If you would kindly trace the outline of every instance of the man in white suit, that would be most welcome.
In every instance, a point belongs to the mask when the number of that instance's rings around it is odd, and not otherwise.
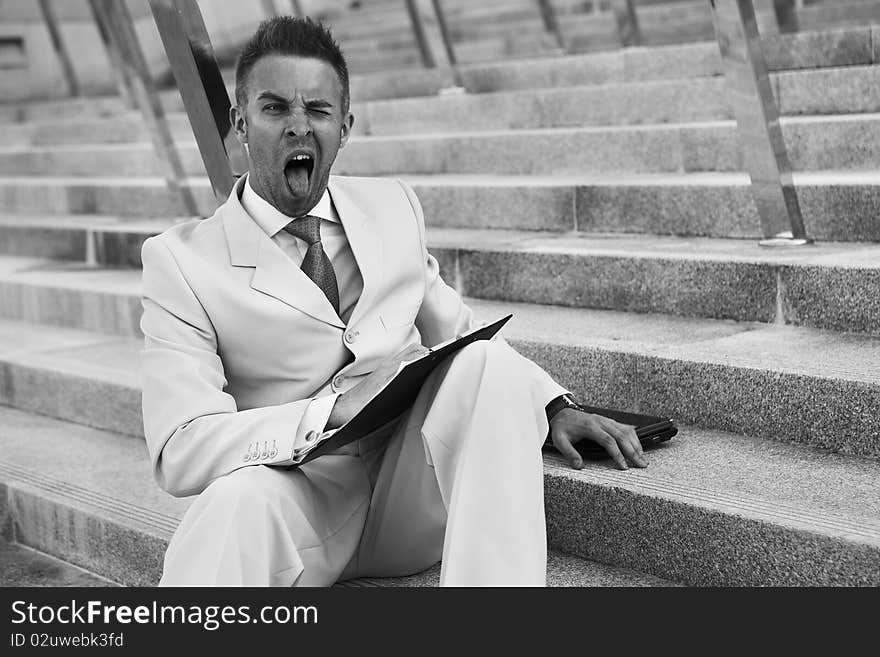
[[[439,275],[437,262],[426,250],[423,212],[413,191],[399,180],[331,177],[330,168],[351,132],[347,68],[337,45],[321,25],[284,16],[264,23],[243,51],[236,70],[236,106],[232,110],[233,128],[249,154],[249,170],[212,218],[181,224],[146,242],[143,248],[143,405],[145,432],[157,482],[175,496],[197,495],[174,536],[165,557],[162,585],[326,585],[355,576],[405,575],[425,569],[442,558],[441,585],[544,585],[546,554],[541,448],[549,429],[554,443],[576,468],[583,464],[572,445],[581,439],[602,442],[620,467],[646,465],[633,429],[571,408],[566,390],[501,340],[474,343],[440,366],[427,381],[411,410],[361,439],[299,467],[291,467],[296,453],[349,421],[396,372],[399,364],[472,327],[472,312]]]

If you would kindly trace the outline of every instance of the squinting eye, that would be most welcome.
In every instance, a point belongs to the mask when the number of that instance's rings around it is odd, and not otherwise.
[[[264,106],[264,111],[268,111],[273,112],[282,110],[284,108],[279,104],[272,104]]]

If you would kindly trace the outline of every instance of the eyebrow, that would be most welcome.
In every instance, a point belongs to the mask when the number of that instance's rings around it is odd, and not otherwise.
[[[270,91],[264,91],[257,96],[257,100],[270,100],[278,102],[282,102],[289,105],[292,101],[282,96]],[[318,98],[314,99],[307,99],[305,104],[312,107],[327,108],[332,108],[334,104],[325,99]]]
[[[265,91],[258,94],[257,100],[262,100],[264,99],[278,101],[286,103],[291,102],[286,98],[284,97],[269,91]]]

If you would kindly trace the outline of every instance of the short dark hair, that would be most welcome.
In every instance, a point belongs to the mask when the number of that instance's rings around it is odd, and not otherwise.
[[[290,55],[317,59],[327,62],[335,69],[342,87],[343,114],[349,110],[349,77],[347,65],[340,47],[325,26],[306,17],[278,16],[262,21],[256,32],[243,48],[237,60],[235,74],[235,91],[236,103],[243,108],[247,101],[247,78],[251,70],[260,59],[273,54]]]

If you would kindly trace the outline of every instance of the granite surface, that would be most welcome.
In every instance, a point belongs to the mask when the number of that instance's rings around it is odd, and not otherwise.
[[[545,454],[545,493],[550,544],[575,556],[551,552],[548,572],[550,585],[665,585],[655,577],[701,585],[876,585],[880,552],[880,497],[876,496],[879,462],[855,459],[778,443],[682,426],[680,434],[664,446],[648,452],[649,468],[619,472],[605,461],[589,462],[582,471],[571,470],[551,453]],[[0,476],[17,539],[123,583],[148,585],[156,582],[169,535],[191,500],[176,500],[158,491],[150,476],[144,443],[0,407],[3,425],[11,429],[2,436],[3,453]],[[361,581],[359,585],[432,585],[438,576],[436,567],[409,580]],[[38,474],[32,468],[35,456],[42,465]]]
[[[58,559],[24,546],[0,541],[0,587],[101,587],[114,585],[110,581]]]

